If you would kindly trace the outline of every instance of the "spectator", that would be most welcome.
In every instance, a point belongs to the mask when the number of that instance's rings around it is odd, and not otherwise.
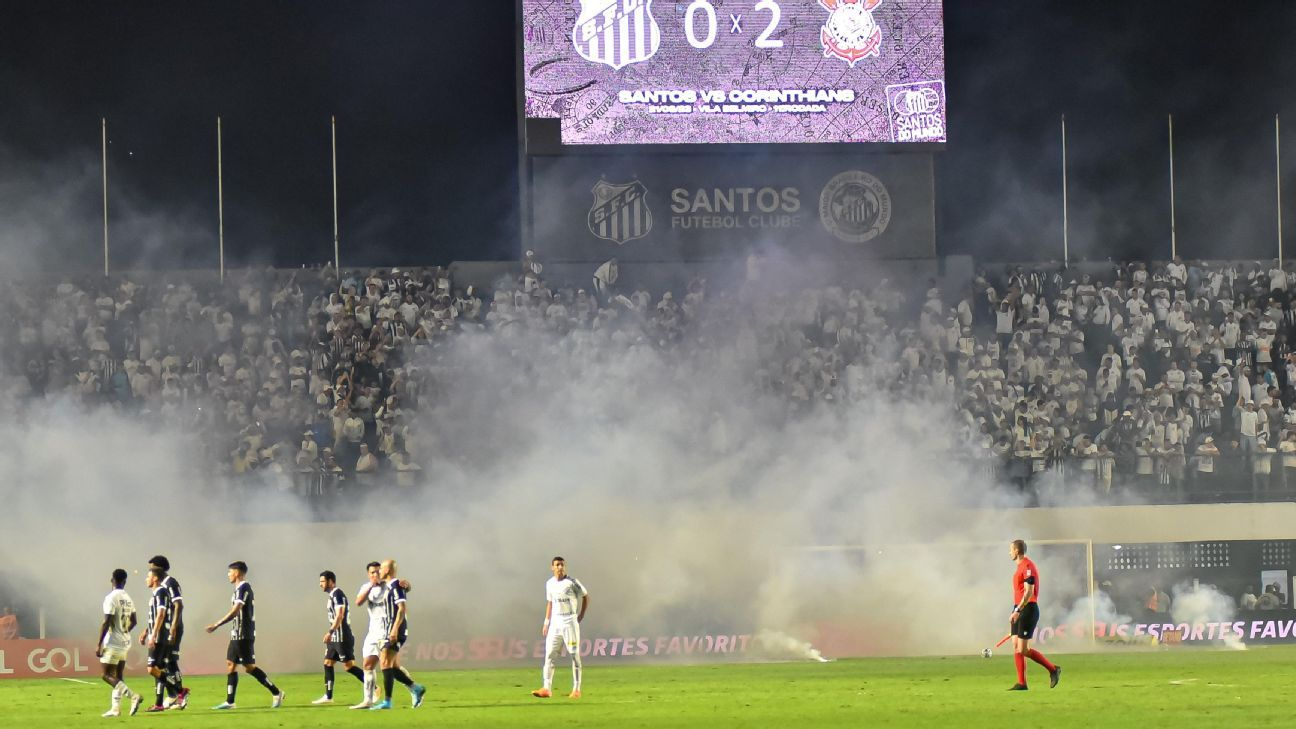
[[[5,605],[0,610],[0,640],[16,640],[22,637],[17,616],[13,614],[9,606]]]
[[[1257,598],[1253,586],[1248,586],[1240,599],[1239,607],[1243,610],[1251,611],[1257,609]]]
[[[341,475],[343,470],[337,461],[331,448],[325,448],[321,453],[321,469],[325,474],[334,475]]]
[[[314,431],[308,430],[302,433],[303,439],[299,447],[297,458],[297,464],[312,466],[318,461],[319,453],[318,446],[314,439]]]
[[[371,453],[367,444],[361,443],[359,447],[359,456],[355,468],[356,474],[372,474],[378,472],[378,459]]]
[[[1198,476],[1199,480],[1209,483],[1213,479],[1215,471],[1215,460],[1220,454],[1220,450],[1215,446],[1213,437],[1208,435],[1196,449],[1196,456]]]

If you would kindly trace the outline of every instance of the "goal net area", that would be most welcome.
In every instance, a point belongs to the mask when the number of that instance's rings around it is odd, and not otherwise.
[[[1009,556],[1009,541],[999,542],[943,542],[908,544],[808,546],[786,551],[763,596],[762,620],[790,634],[805,636],[825,655],[830,657],[975,654],[1007,635],[1013,603],[1012,580],[1015,567]],[[1102,596],[1094,594],[1093,547],[1091,540],[1029,540],[1027,553],[1040,570],[1040,620],[1035,639],[1038,644],[1078,650],[1092,648],[1095,636],[1104,632]]]

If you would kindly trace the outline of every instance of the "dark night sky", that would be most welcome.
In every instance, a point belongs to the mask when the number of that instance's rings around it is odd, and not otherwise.
[[[215,117],[224,121],[227,252],[231,258],[292,265],[331,258],[329,115],[337,115],[344,260],[368,265],[511,257],[516,249],[515,11],[512,0],[335,2],[144,2],[48,0],[7,7],[0,31],[0,234],[6,252],[33,237],[13,232],[13,219],[34,219],[53,235],[30,257],[45,267],[97,261],[99,118],[108,117],[114,215],[135,227],[165,221],[163,242],[141,243],[123,221],[114,230],[114,259],[158,265],[215,265]],[[1059,115],[1068,116],[1073,253],[1091,258],[1162,253],[1169,249],[1165,114],[1175,113],[1180,248],[1189,256],[1270,255],[1275,243],[1272,114],[1282,112],[1296,132],[1296,61],[1291,53],[1296,2],[1122,2],[946,0],[950,143],[938,157],[940,253],[974,253],[991,259],[1055,257],[1061,241]],[[1291,164],[1284,164],[1286,190],[1296,191]],[[66,196],[66,205],[45,212],[42,202]]]

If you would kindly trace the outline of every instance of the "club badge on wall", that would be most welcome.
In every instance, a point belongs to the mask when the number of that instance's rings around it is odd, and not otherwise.
[[[822,224],[833,236],[844,242],[858,244],[867,243],[885,232],[890,223],[892,214],[892,200],[889,192],[881,180],[869,173],[857,170],[850,170],[837,175],[826,184],[821,194],[819,209]]]
[[[627,183],[613,184],[601,179],[592,189],[593,204],[587,217],[588,226],[591,233],[599,238],[615,242],[619,245],[646,236],[652,230],[653,218],[646,199],[647,189],[638,179]]]

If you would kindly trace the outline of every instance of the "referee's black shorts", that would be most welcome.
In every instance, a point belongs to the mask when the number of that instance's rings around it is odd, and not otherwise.
[[[1039,610],[1037,602],[1029,602],[1018,614],[1018,619],[1015,624],[1013,634],[1018,637],[1025,639],[1032,639],[1039,620]]]
[[[235,639],[229,641],[227,652],[227,661],[231,662],[237,665],[250,665],[255,664],[254,643],[254,639]]]

